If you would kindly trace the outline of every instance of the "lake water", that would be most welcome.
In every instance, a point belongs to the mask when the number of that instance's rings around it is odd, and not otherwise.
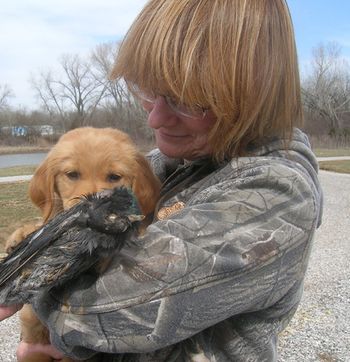
[[[14,166],[33,165],[37,165],[46,157],[47,153],[30,153],[28,154],[22,154],[4,155],[0,155],[0,168],[12,167]]]

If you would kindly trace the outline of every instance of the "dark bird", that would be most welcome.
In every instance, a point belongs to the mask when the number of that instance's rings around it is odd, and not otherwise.
[[[30,303],[31,299],[38,293],[63,284],[85,271],[96,265],[100,261],[118,251],[122,248],[130,232],[135,232],[139,221],[143,219],[137,201],[131,191],[123,187],[110,190],[105,190],[99,193],[82,197],[80,202],[66,211],[58,215],[38,230],[27,236],[0,264],[0,304],[8,305],[22,303]]]

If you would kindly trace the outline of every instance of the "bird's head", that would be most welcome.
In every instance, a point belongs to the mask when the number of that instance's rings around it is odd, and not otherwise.
[[[140,210],[136,197],[130,189],[124,187],[121,187],[109,190],[105,190],[99,193],[91,195],[86,198],[89,203],[87,225],[92,228],[101,232],[111,234],[123,233],[132,226],[137,226],[144,218]]]

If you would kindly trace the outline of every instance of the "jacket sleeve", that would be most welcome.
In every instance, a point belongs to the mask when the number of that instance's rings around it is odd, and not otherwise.
[[[153,351],[178,342],[234,315],[265,309],[279,301],[295,284],[304,278],[312,237],[318,221],[319,203],[318,196],[311,179],[297,169],[283,165],[243,169],[239,177],[235,175],[194,192],[184,208],[165,220],[153,223],[135,245],[125,248],[123,254],[115,257],[109,269],[96,281],[84,275],[62,289],[42,296],[36,301],[35,310],[50,330],[52,343],[72,358],[88,358],[98,351],[110,353],[143,353]]]

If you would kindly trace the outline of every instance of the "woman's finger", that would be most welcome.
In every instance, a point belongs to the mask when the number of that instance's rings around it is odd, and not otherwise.
[[[11,316],[21,309],[23,305],[21,304],[16,305],[6,306],[0,305],[0,321],[1,321]]]
[[[49,344],[31,344],[21,341],[17,349],[17,358],[19,361],[23,359],[31,354],[36,353],[42,353],[51,357],[56,360],[61,360],[64,356],[61,352],[56,349],[53,345]]]

